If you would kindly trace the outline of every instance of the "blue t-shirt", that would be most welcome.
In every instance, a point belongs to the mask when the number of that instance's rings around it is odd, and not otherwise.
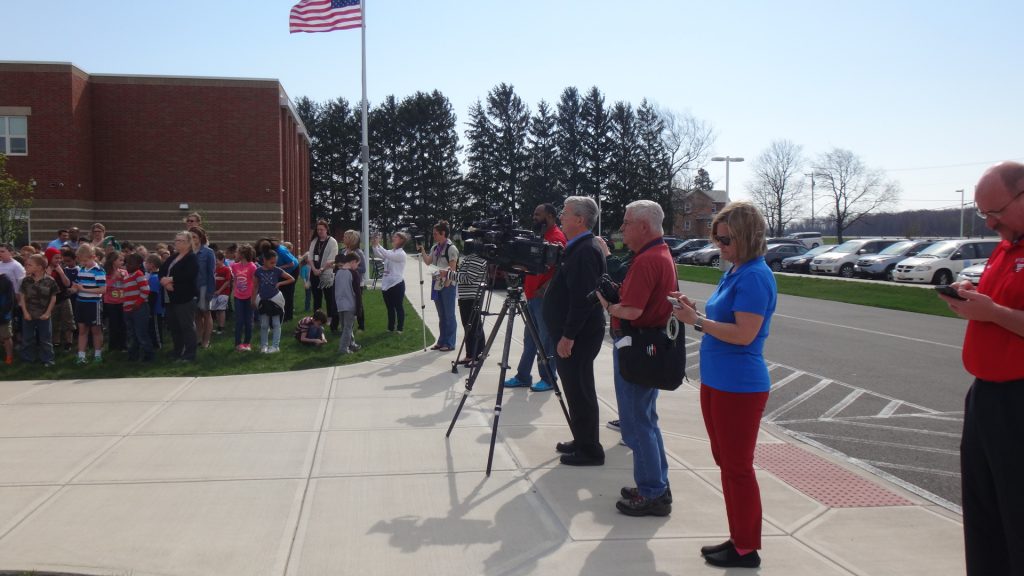
[[[735,312],[745,312],[760,315],[764,320],[756,337],[749,345],[743,346],[723,342],[708,334],[703,335],[700,351],[700,376],[703,384],[721,391],[741,393],[766,392],[770,390],[771,383],[763,353],[764,344],[769,332],[771,318],[776,308],[777,294],[775,279],[763,257],[759,257],[723,275],[716,290],[708,301],[706,307],[706,317],[719,322],[735,323]]]
[[[277,284],[283,277],[284,271],[279,267],[275,267],[269,270],[261,266],[255,270],[255,277],[257,282],[259,299],[263,300],[273,298],[279,291]]]

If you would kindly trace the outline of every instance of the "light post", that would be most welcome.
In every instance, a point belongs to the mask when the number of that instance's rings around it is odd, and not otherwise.
[[[725,162],[726,164],[726,184],[725,189],[727,197],[729,196],[729,183],[730,163],[735,162],[744,162],[744,157],[717,156],[711,158],[712,161]]]
[[[810,177],[811,181],[811,228],[814,229],[815,227],[815,211],[814,207],[815,187],[815,172],[805,173],[805,176]]]
[[[961,195],[961,203],[960,226],[960,230],[959,237],[963,239],[964,217],[964,189],[960,189],[956,191]]]

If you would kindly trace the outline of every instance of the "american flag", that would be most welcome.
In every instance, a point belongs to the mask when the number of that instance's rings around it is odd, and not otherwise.
[[[303,32],[321,32],[357,28],[362,27],[362,14],[360,0],[300,0],[290,11],[289,25],[290,33]]]

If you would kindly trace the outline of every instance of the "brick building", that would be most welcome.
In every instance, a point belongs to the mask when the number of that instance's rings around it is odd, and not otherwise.
[[[680,238],[708,238],[711,233],[711,223],[715,214],[725,206],[729,201],[727,194],[723,191],[717,190],[709,191],[690,191],[683,196],[682,206],[673,216],[673,233]]]
[[[266,235],[304,244],[310,229],[309,166],[309,137],[286,92],[277,80],[107,75],[89,74],[68,63],[26,63],[0,62],[0,151],[8,155],[7,169],[16,179],[37,183],[28,223],[31,241],[52,241],[57,229],[78,226],[86,236],[93,222],[102,222],[116,238],[150,245],[173,238],[187,212],[200,212],[211,240],[223,246],[232,242],[249,242]]]

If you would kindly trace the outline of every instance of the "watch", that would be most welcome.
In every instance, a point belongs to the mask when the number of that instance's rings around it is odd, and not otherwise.
[[[692,327],[698,332],[704,333],[703,324],[704,316],[698,315]]]

